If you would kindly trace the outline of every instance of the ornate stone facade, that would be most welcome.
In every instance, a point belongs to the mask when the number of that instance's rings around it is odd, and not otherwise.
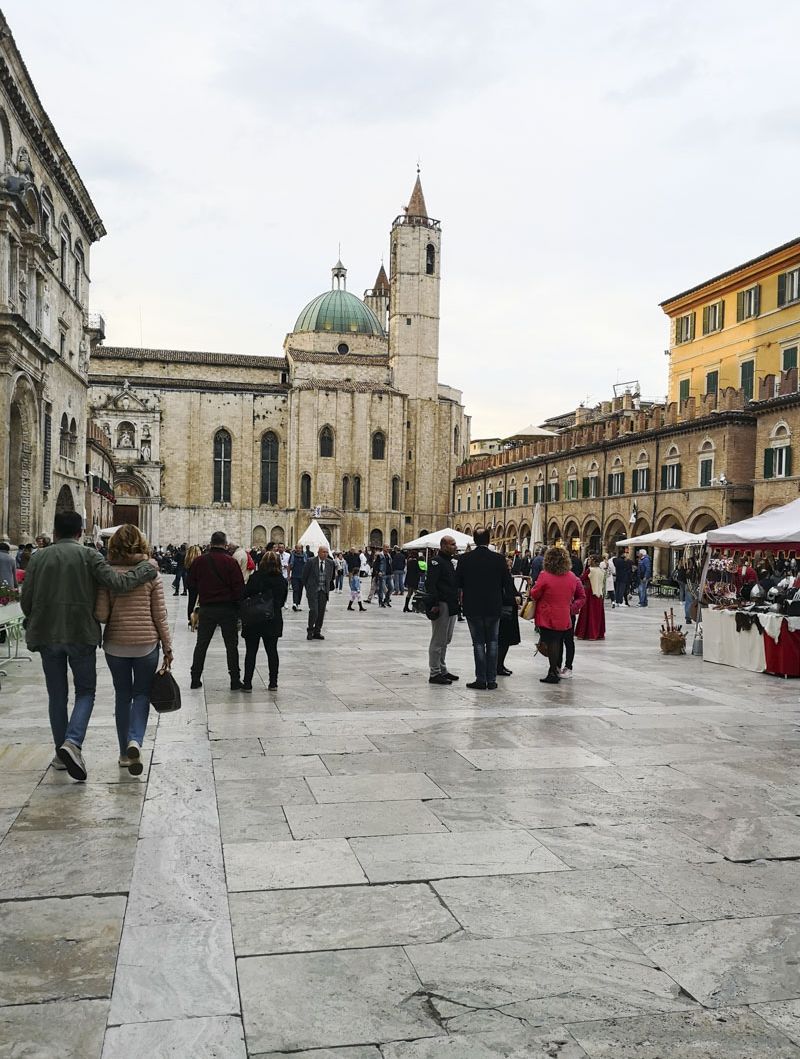
[[[373,543],[398,543],[445,523],[450,505],[450,484],[469,447],[469,424],[459,392],[438,382],[438,352],[441,225],[427,216],[418,178],[407,211],[395,220],[391,233],[392,278],[382,269],[363,301],[346,290],[346,270],[340,261],[334,266],[331,290],[317,296],[301,312],[280,357],[107,347],[99,340],[93,347],[90,379],[92,414],[111,439],[117,469],[115,521],[136,521],[155,543],[203,541],[217,528],[243,544],[279,541],[292,545],[316,514],[335,547]]]
[[[0,13],[0,300],[0,412],[8,428],[0,434],[0,538],[18,544],[51,527],[56,509],[84,508],[86,418],[89,342],[87,309],[89,294],[89,246],[106,232],[86,189],[43,108],[5,20]]]

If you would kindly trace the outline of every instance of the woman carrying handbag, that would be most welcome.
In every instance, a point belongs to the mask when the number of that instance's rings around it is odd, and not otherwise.
[[[246,647],[242,691],[251,692],[259,645],[262,641],[267,655],[269,673],[269,690],[277,689],[279,664],[278,641],[283,631],[282,609],[287,597],[288,585],[282,574],[279,556],[273,551],[267,551],[261,560],[258,569],[252,574],[245,587],[244,596],[241,606],[242,634]]]
[[[95,604],[95,618],[105,625],[103,645],[115,690],[115,715],[119,746],[119,766],[127,768],[130,774],[137,776],[143,772],[141,752],[149,714],[151,685],[159,663],[159,647],[163,645],[165,664],[172,662],[172,645],[162,581],[157,577],[126,594],[114,595],[107,589],[99,588]],[[149,558],[149,545],[136,526],[124,525],[111,538],[108,548],[108,559],[115,571],[122,572]]]

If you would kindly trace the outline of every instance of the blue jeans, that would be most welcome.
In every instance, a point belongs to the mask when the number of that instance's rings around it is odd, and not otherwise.
[[[96,688],[96,646],[87,644],[49,644],[40,647],[41,662],[47,687],[49,704],[49,716],[55,747],[59,747],[67,740],[78,747],[82,746],[94,704]],[[72,672],[75,691],[75,701],[72,713],[68,718],[69,689],[67,671],[68,665]]]
[[[475,662],[476,680],[480,683],[495,683],[497,676],[498,640],[500,619],[489,617],[468,617],[467,620],[472,641]]]
[[[150,707],[150,691],[153,679],[159,663],[159,646],[157,645],[148,655],[141,657],[120,657],[106,654],[106,661],[112,676],[115,690],[115,718],[121,757],[126,755],[129,740],[134,740],[141,746],[144,739]]]
[[[648,604],[647,591],[649,581],[645,579],[641,579],[638,586],[639,605],[645,608]]]
[[[405,570],[394,571],[394,578],[395,592],[403,595],[405,586]]]

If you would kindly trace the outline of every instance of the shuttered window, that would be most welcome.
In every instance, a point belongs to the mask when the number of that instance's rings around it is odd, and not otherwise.
[[[679,401],[682,403],[689,399],[690,393],[690,378],[680,380],[679,386]]]
[[[668,464],[661,467],[661,490],[668,490],[679,489],[681,486],[681,464]]]
[[[795,269],[790,271],[783,273],[778,276],[778,286],[777,303],[778,307],[784,306],[800,299],[800,269]]]
[[[782,351],[782,370],[787,371],[793,368],[797,368],[797,359],[798,349],[797,345],[792,347],[786,348]]]
[[[675,344],[681,344],[693,340],[695,336],[695,324],[696,314],[692,312],[676,318],[675,325]]]
[[[737,293],[737,322],[758,316],[760,312],[760,285],[759,284]]]
[[[43,423],[43,490],[47,491],[50,490],[52,482],[52,417],[49,413],[45,413]]]
[[[708,372],[706,376],[706,394],[711,394],[716,395],[718,392],[719,374],[718,370],[713,370],[715,371]]]
[[[754,392],[754,360],[741,363],[741,387],[744,392],[745,400],[752,400]]]
[[[703,312],[703,334],[706,335],[721,330],[724,325],[724,301],[721,300],[704,307]]]

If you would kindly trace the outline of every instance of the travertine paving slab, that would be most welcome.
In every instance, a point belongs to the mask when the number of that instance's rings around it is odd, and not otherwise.
[[[428,752],[386,752],[363,754],[323,755],[322,760],[332,775],[346,775],[425,772],[429,774],[434,771],[441,775],[452,773],[460,774],[475,771],[475,767],[458,753],[429,748]]]
[[[40,1003],[44,1001],[106,997],[110,995],[125,906],[125,897],[76,897],[71,899],[0,902],[0,1005]]]
[[[0,863],[0,899],[61,896],[65,895],[118,893],[128,890],[133,866],[136,838],[133,833],[119,834],[110,829],[91,828],[60,832],[48,831],[10,832],[3,841]]]
[[[618,824],[600,824],[588,827],[578,826],[563,828],[537,829],[531,833],[565,863],[574,868],[602,868],[622,865],[659,864],[665,862],[710,862],[721,860],[721,856],[680,832],[672,825],[649,821]]]
[[[238,967],[247,1043],[251,1052],[291,1050],[365,1044],[442,1034],[442,1029],[428,1012],[424,996],[419,995],[419,980],[401,948],[379,948],[375,949],[253,957],[239,960]]]
[[[0,842],[10,829],[18,815],[19,811],[18,809],[0,809]]]
[[[117,829],[120,833],[127,832],[137,833],[144,799],[144,788],[139,784],[74,784],[67,788],[42,785],[36,789],[17,819],[14,831],[31,831],[48,830],[57,831],[96,827]]]
[[[481,770],[524,769],[559,769],[601,767],[608,767],[610,761],[579,747],[552,747],[527,747],[511,749],[461,750],[462,756]]]
[[[371,883],[437,879],[445,877],[520,874],[543,871],[567,871],[566,865],[525,830],[486,830],[452,834],[395,836],[376,838],[353,838],[350,843]]]
[[[5,775],[18,772],[37,771],[44,771],[48,766],[53,756],[53,749],[46,741],[41,743],[0,743],[0,774]]]
[[[342,839],[300,841],[298,842],[257,842],[229,843],[224,846],[224,853],[228,890],[232,892],[317,886],[353,885],[366,883],[365,875],[348,842]]]
[[[110,1028],[106,1036],[102,1059],[131,1059],[132,1055],[155,1056],[162,1059],[247,1059],[242,1021],[237,1016],[188,1018],[154,1023],[141,1023]]]
[[[760,747],[751,747],[718,741],[705,743],[693,742],[677,742],[657,746],[611,747],[604,748],[603,753],[610,761],[620,765],[663,765],[678,762],[696,762],[721,761],[726,763],[767,758],[770,752]]]
[[[329,771],[317,755],[262,755],[239,758],[228,757],[215,761],[214,774],[217,782],[243,781],[252,779],[269,781],[286,776],[330,776]]]
[[[88,1059],[100,1059],[109,1007],[109,1000],[88,1000],[23,1004],[10,1007],[0,1007],[0,1059],[66,1059],[65,1041],[73,1055]]]
[[[425,803],[426,807],[452,831],[467,831],[506,828],[510,829],[551,827],[569,825],[592,821],[596,815],[593,809],[594,797],[586,796],[586,808],[576,808],[570,795],[533,795],[517,796],[510,794],[506,796],[478,798],[458,798],[430,800]]]
[[[794,862],[751,864],[737,864],[721,861],[708,864],[684,864],[636,865],[633,869],[635,874],[666,895],[698,919],[719,919],[729,917],[767,916],[800,912],[800,889],[798,885],[798,865]]]
[[[231,799],[226,799],[225,803],[219,805],[220,831],[223,843],[254,841],[273,841],[290,840],[292,835],[282,807],[278,805],[266,805],[258,804],[255,798],[248,798],[244,805],[238,805]]]
[[[321,803],[368,801],[393,801],[407,799],[417,800],[444,797],[444,792],[424,774],[414,773],[396,774],[341,776],[324,778],[318,777],[309,777],[307,782],[316,800]]]
[[[720,1011],[699,1011],[625,1019],[617,1019],[569,1025],[569,1030],[593,1059],[761,1059],[800,1059],[800,1049],[751,1010],[743,1008]]]
[[[566,1029],[557,1028],[549,1032],[500,1030],[491,1033],[460,1035],[443,1038],[435,1038],[385,1045],[382,1050],[384,1059],[586,1059],[587,1054]]]
[[[210,764],[199,767],[195,763],[186,762],[180,765],[168,764],[152,765],[140,827],[140,836],[145,837],[169,836],[178,834],[193,835],[202,832],[216,833],[218,829],[218,820],[213,773]]]
[[[661,966],[692,996],[707,1007],[724,1007],[739,1004],[764,1002],[796,998],[799,991],[798,966],[800,962],[800,914],[658,927],[624,929],[624,935]]]
[[[478,878],[445,879],[434,882],[433,887],[467,933],[477,937],[509,937],[538,934],[610,929],[622,926],[660,922],[682,922],[692,918],[686,911],[625,868],[603,870],[564,872]]]
[[[311,734],[305,737],[291,738],[272,738],[262,737],[260,740],[266,756],[311,755],[376,752],[375,747],[364,734],[359,732],[343,733],[341,723],[330,733],[326,732],[320,735]],[[308,728],[313,729],[313,725],[309,721]]]
[[[294,838],[300,840],[326,838],[446,832],[447,828],[421,801],[401,801],[337,803],[313,806],[286,806],[284,811]]]
[[[690,824],[678,823],[677,827],[697,841],[703,843],[733,861],[750,861],[761,858],[800,857],[800,817],[787,815],[752,817]]]
[[[0,775],[0,809],[19,808],[25,804],[42,780],[42,773],[38,771],[27,771],[29,772],[10,773],[6,775]]]
[[[754,1005],[753,1010],[770,1025],[778,1029],[797,1045],[800,1046],[800,999],[771,1003]]]
[[[252,1056],[252,1059],[280,1059],[291,1054],[291,1059],[381,1059],[381,1054],[377,1048],[371,1046],[359,1047],[350,1048],[322,1049],[304,1050],[299,1052],[295,1051],[290,1053],[282,1052],[261,1053]]]
[[[249,955],[366,947],[382,947],[441,940],[459,931],[459,925],[427,885],[405,884],[374,887],[331,887],[316,889],[230,894],[230,903],[235,949],[237,957]]]
[[[458,777],[452,774],[441,776],[433,771],[430,778],[451,798],[499,797],[508,794],[519,796],[539,793],[553,795],[579,793],[592,795],[597,793],[598,786],[588,778],[596,774],[597,768],[568,771],[553,769],[515,769],[471,772]]]
[[[109,1025],[143,1022],[169,1021],[193,1017],[239,1014],[239,1005],[232,942],[227,919],[218,921],[126,927],[120,947],[109,1019]]]
[[[774,764],[767,760],[760,759],[753,761],[743,761],[734,763],[716,762],[684,762],[676,763],[674,768],[707,784],[722,789],[736,789],[747,786],[770,787],[782,787],[800,784],[800,766],[789,764]]]
[[[126,917],[126,926],[146,926],[157,923],[176,923],[227,918],[227,897],[221,847],[218,836],[201,832],[194,836],[179,835],[167,838],[142,839],[138,844]]]
[[[290,804],[314,804],[315,800],[304,778],[295,776],[269,779],[233,780],[219,781],[216,788],[219,811],[227,810],[256,811],[262,807]]]
[[[588,934],[550,935],[534,938],[444,942],[432,945],[410,946],[405,949],[430,997],[430,1002],[451,1033],[477,1033],[507,1026],[509,1017],[519,1021],[521,1027],[556,1027],[568,1022],[658,1011],[677,1011],[696,1006],[681,994],[674,981],[616,932],[599,931]]]

